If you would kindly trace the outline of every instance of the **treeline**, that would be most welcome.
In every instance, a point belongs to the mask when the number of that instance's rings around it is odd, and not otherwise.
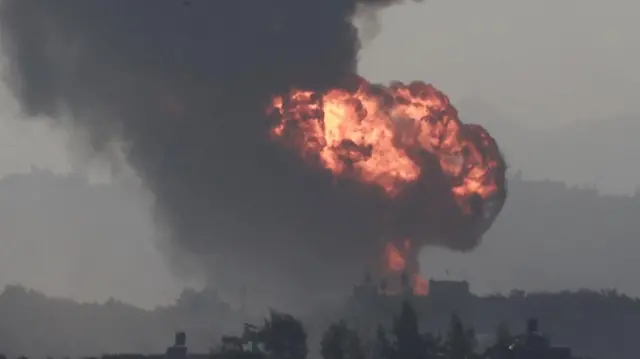
[[[445,353],[451,345],[450,333],[453,327],[469,336],[464,346],[478,355],[491,345],[499,323],[516,333],[522,331],[524,321],[533,316],[540,318],[543,332],[551,336],[555,343],[568,346],[578,355],[593,355],[598,358],[637,359],[635,327],[640,321],[640,301],[614,292],[587,292],[547,294],[531,294],[515,291],[509,296],[471,297],[463,301],[452,298],[442,298],[430,303],[428,298],[414,300],[410,309],[404,306],[399,298],[379,297],[391,304],[378,307],[364,303],[356,313],[355,307],[343,306],[300,318],[304,324],[291,325],[293,317],[274,312],[262,326],[245,326],[245,338],[270,338],[265,333],[287,333],[292,338],[305,339],[305,348],[311,352],[332,351],[330,343],[340,339],[357,350],[363,349],[368,358],[375,352],[373,343],[384,343],[383,337],[393,345],[406,341],[397,337],[400,332],[409,332],[424,346],[427,353]],[[222,346],[228,348],[243,342],[224,336],[238,329],[238,323],[257,323],[261,322],[229,307],[215,296],[215,291],[185,292],[174,306],[148,311],[111,300],[104,304],[79,304],[69,300],[56,299],[19,287],[8,287],[0,297],[0,352],[12,359],[22,355],[34,358],[96,356],[106,353],[162,353],[172,341],[174,332],[183,330],[188,333],[190,352],[208,352],[222,338]],[[418,328],[433,334],[414,334]],[[370,322],[362,322],[364,316]]]
[[[324,332],[320,343],[319,354],[323,359],[514,359],[526,358],[516,353],[534,353],[538,350],[536,359],[579,359],[573,356],[551,356],[549,349],[549,340],[540,334],[535,327],[529,328],[533,331],[519,335],[512,335],[504,324],[497,326],[493,342],[489,347],[480,350],[473,328],[465,326],[460,318],[455,314],[451,316],[448,329],[443,333],[434,334],[421,331],[417,312],[409,301],[402,301],[400,313],[393,317],[391,328],[387,330],[379,325],[373,337],[365,337],[356,329],[349,326],[346,320],[340,320],[329,325]],[[219,348],[213,354],[221,357],[231,357],[240,353],[256,355],[258,357],[285,359],[304,359],[318,355],[311,355],[307,342],[307,334],[302,323],[291,315],[273,312],[261,327],[246,324],[243,335],[224,337]]]
[[[393,326],[388,330],[379,325],[373,337],[362,337],[359,331],[349,326],[346,320],[337,321],[328,326],[323,333],[318,354],[314,353],[309,349],[307,332],[302,322],[289,314],[272,311],[260,326],[245,323],[243,332],[236,336],[223,336],[218,346],[207,355],[194,355],[198,358],[287,359],[303,359],[320,357],[324,359],[519,359],[526,358],[515,353],[524,349],[541,349],[536,359],[586,359],[586,357],[560,356],[547,356],[545,350],[549,340],[536,331],[514,336],[504,324],[497,325],[493,343],[487,348],[479,350],[474,330],[464,325],[458,315],[451,315],[449,329],[443,334],[434,334],[421,331],[417,313],[410,302],[406,300],[402,302],[400,313],[392,318]],[[139,358],[158,358],[162,356],[146,356],[137,354],[109,355],[102,357],[114,359]],[[0,359],[7,359],[4,355],[0,354]],[[28,359],[22,356],[17,359]]]
[[[186,290],[173,305],[153,310],[145,310],[114,300],[103,303],[79,303],[66,299],[50,298],[41,293],[16,286],[8,286],[0,296],[0,352],[11,358],[26,356],[31,358],[64,357],[76,358],[102,355],[106,353],[163,353],[167,346],[171,344],[176,331],[183,330],[188,333],[191,346],[197,351],[206,351],[214,345],[222,335],[237,328],[239,322],[256,320],[233,308],[218,298],[214,290],[199,291]]]
[[[531,317],[539,318],[542,331],[551,336],[556,344],[569,347],[578,355],[592,355],[599,358],[637,359],[637,341],[634,335],[640,322],[640,300],[620,293],[614,290],[596,291],[583,290],[554,293],[530,293],[520,290],[513,290],[509,295],[498,294],[486,296],[445,294],[429,296],[425,298],[417,297],[412,298],[422,329],[435,333],[447,331],[451,315],[455,314],[475,328],[479,344],[483,346],[487,345],[496,329],[496,323],[502,323],[516,331],[524,330],[523,324]],[[380,323],[388,327],[393,324],[388,322],[389,313],[399,312],[400,298],[381,296],[355,296],[339,312],[339,316],[345,317],[352,326],[359,328],[370,328]],[[314,318],[325,326],[330,324],[322,319],[329,317],[329,313],[321,313]],[[339,317],[330,317],[334,322]]]

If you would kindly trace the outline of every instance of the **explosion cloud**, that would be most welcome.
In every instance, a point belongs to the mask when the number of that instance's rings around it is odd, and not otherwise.
[[[403,1],[383,0],[265,0],[261,1],[91,0],[5,0],[0,3],[0,34],[11,85],[27,116],[44,115],[61,122],[71,118],[74,125],[88,131],[96,150],[103,150],[112,138],[125,142],[129,162],[155,196],[158,217],[170,231],[171,244],[177,253],[192,253],[219,281],[232,280],[246,286],[269,301],[339,292],[361,277],[366,267],[381,256],[380,240],[410,241],[413,249],[430,243],[458,250],[472,250],[499,212],[506,196],[503,161],[493,139],[480,127],[461,123],[447,97],[426,83],[394,84],[388,87],[369,84],[355,74],[359,45],[357,29],[350,23],[358,7],[380,8]]]

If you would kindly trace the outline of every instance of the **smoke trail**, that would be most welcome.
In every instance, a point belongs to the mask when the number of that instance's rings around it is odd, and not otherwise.
[[[9,82],[27,115],[46,115],[61,122],[71,118],[74,125],[87,130],[97,151],[114,138],[125,142],[127,159],[155,195],[159,218],[169,230],[173,248],[205,259],[216,253],[216,263],[202,263],[207,267],[216,267],[216,275],[246,284],[264,293],[274,286],[287,299],[314,289],[312,295],[346,286],[361,274],[365,262],[372,254],[371,238],[378,235],[370,224],[379,200],[358,198],[335,186],[329,174],[309,170],[296,155],[274,144],[267,136],[271,123],[263,111],[274,95],[296,87],[321,91],[343,84],[355,71],[359,43],[357,31],[350,21],[358,6],[369,5],[379,8],[402,1],[385,0],[265,0],[261,1],[93,0],[5,0],[0,3],[0,31],[3,55],[9,60]],[[271,291],[271,301],[278,296]]]

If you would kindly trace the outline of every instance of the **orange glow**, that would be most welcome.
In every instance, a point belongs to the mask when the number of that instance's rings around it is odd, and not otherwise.
[[[386,267],[390,270],[397,272],[399,272],[405,269],[405,260],[403,256],[393,243],[388,243],[385,248]]]
[[[310,164],[319,165],[335,175],[355,179],[361,182],[380,186],[389,197],[396,197],[407,184],[414,182],[426,171],[430,170],[424,159],[424,154],[434,155],[440,171],[449,179],[452,194],[462,212],[469,212],[471,197],[475,195],[486,198],[496,193],[498,189],[494,174],[497,170],[500,154],[486,131],[479,126],[463,124],[458,118],[457,112],[446,96],[431,85],[421,82],[415,82],[408,85],[397,83],[388,87],[374,86],[362,79],[356,91],[336,89],[321,93],[293,89],[288,95],[275,97],[268,111],[279,119],[271,131],[273,138],[286,146],[294,149]]]
[[[428,281],[418,274],[415,274],[413,280],[413,289],[414,295],[421,296],[427,296],[429,291],[429,285]]]
[[[402,243],[402,250],[399,250],[393,242],[386,243],[385,252],[385,265],[386,269],[392,272],[397,273],[407,270],[406,257],[411,249],[411,244],[410,240],[404,240]],[[424,279],[421,275],[415,273],[410,276],[411,280],[411,285],[414,295],[420,296],[424,296],[428,295],[428,281]],[[386,294],[398,294],[393,292],[389,292]]]

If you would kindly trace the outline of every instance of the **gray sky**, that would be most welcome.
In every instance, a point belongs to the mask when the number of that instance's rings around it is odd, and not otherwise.
[[[640,113],[637,90],[640,79],[640,42],[634,39],[640,28],[637,18],[640,7],[637,1],[625,0],[548,0],[526,1],[500,0],[432,0],[425,4],[400,6],[385,11],[381,18],[381,32],[361,53],[360,72],[373,81],[410,80],[417,79],[431,82],[451,96],[454,103],[470,98],[489,104],[508,120],[536,129],[549,129],[570,123]],[[32,257],[19,243],[31,231],[8,236],[0,229],[3,261],[0,285],[21,282],[53,294],[91,300],[104,300],[107,292],[140,305],[148,306],[172,300],[182,283],[165,272],[166,279],[157,279],[161,256],[155,249],[152,230],[147,216],[139,213],[140,225],[130,233],[144,233],[143,248],[136,251],[137,257],[119,255],[118,250],[127,251],[127,243],[118,244],[104,254],[120,261],[120,267],[151,274],[130,277],[125,269],[113,273],[112,281],[89,277],[82,281],[67,281],[68,269],[52,270],[43,276],[41,271],[29,271],[19,264]],[[0,174],[27,171],[32,164],[64,172],[76,167],[79,158],[68,156],[68,136],[63,129],[52,129],[43,123],[19,121],[15,104],[3,86],[0,93]],[[77,257],[74,247],[68,251],[53,251],[46,255],[54,263],[63,263]],[[583,181],[605,185],[606,173],[591,173]],[[64,238],[31,238],[36,242],[51,246]],[[150,281],[163,288],[155,291],[137,283]],[[474,263],[483,264],[481,249]],[[474,268],[460,269],[462,278]],[[481,287],[492,290],[490,278]],[[451,257],[447,254],[437,254],[441,261]],[[87,235],[86,241],[101,240]],[[507,280],[496,286],[505,287]]]
[[[592,0],[547,0],[525,1],[493,0],[474,1],[468,0],[431,0],[425,4],[402,6],[387,10],[382,17],[382,32],[362,54],[361,71],[371,79],[380,81],[421,79],[430,81],[450,95],[454,101],[466,97],[480,97],[514,120],[523,122],[532,127],[548,127],[575,121],[606,117],[616,113],[639,113],[640,108],[636,98],[636,90],[640,80],[640,71],[636,68],[640,60],[640,43],[634,38],[640,28],[636,17],[640,4],[631,0],[596,1]]]

